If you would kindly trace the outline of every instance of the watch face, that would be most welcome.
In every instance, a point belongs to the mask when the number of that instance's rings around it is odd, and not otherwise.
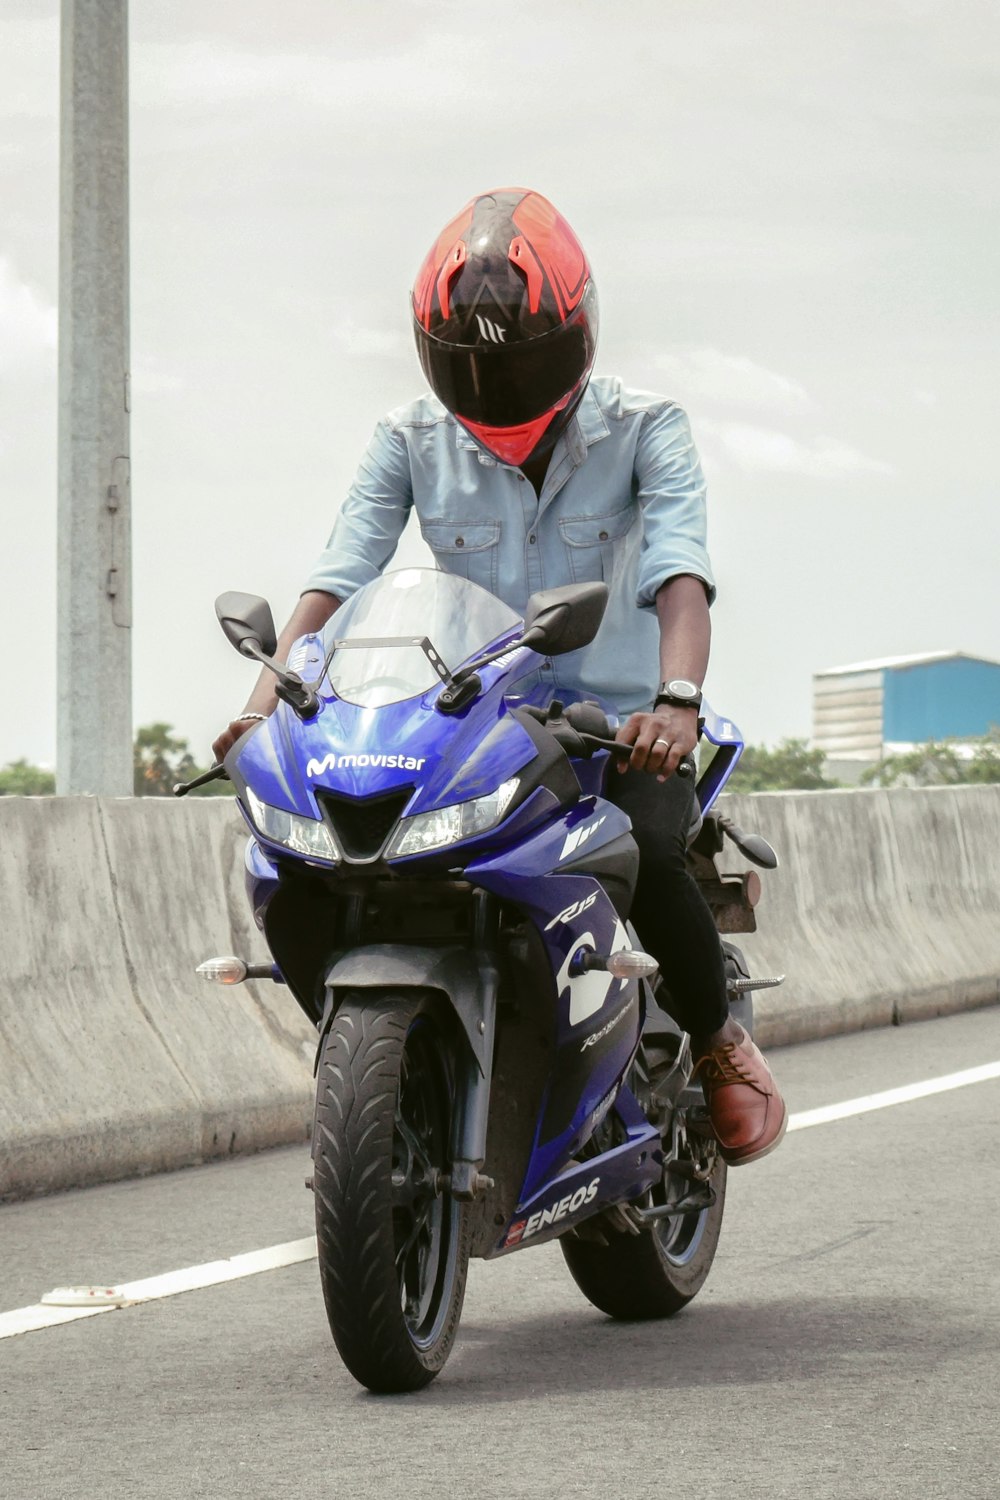
[[[696,684],[684,679],[674,679],[667,683],[664,690],[672,696],[684,698],[698,698],[699,690]]]

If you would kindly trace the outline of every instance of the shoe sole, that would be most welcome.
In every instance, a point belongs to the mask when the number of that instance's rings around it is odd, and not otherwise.
[[[771,1153],[781,1144],[786,1132],[788,1120],[787,1107],[784,1107],[781,1124],[777,1136],[767,1145],[751,1153],[731,1156],[720,1145],[720,1153],[728,1166],[733,1167],[750,1164],[759,1160]]]

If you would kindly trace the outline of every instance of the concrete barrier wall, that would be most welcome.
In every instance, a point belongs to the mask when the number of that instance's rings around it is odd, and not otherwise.
[[[215,953],[238,952],[261,961],[268,956],[247,909],[241,884],[245,826],[229,800],[189,801],[3,797],[0,805],[0,1196],[13,1196],[185,1165],[217,1155],[306,1138],[311,1118],[311,1061],[316,1035],[285,988],[267,983],[228,987],[208,985],[192,973],[197,962]]]
[[[257,983],[230,988],[207,985],[192,974],[202,957],[227,952],[267,959],[243,896],[244,824],[229,800],[127,800],[0,798],[0,1196],[15,1196],[194,1163],[217,1155],[306,1138],[311,1112],[313,1030],[283,987]],[[779,871],[764,874],[759,933],[739,939],[755,973],[787,973],[784,988],[757,994],[758,1035],[765,1046],[923,1017],[1000,1000],[1000,786],[934,790],[767,794],[727,799],[727,810],[741,826],[769,837],[783,860]],[[728,868],[747,864],[729,845]]]
[[[763,873],[758,932],[739,939],[754,974],[786,973],[784,987],[755,993],[756,1036],[766,1046],[928,1017],[1000,1001],[1000,784],[936,789],[850,790],[810,793],[762,793],[725,799],[725,810],[741,828],[763,834],[779,852],[780,869]],[[725,862],[729,869],[746,868],[747,862],[729,844]]]

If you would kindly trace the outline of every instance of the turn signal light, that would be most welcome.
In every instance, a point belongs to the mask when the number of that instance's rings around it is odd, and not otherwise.
[[[623,949],[608,956],[585,950],[579,950],[570,969],[571,975],[594,971],[606,972],[620,979],[651,978],[658,971],[658,963],[653,957],[641,951]]]
[[[222,956],[209,959],[200,964],[195,972],[206,980],[227,985],[233,985],[241,983],[246,979],[248,971],[246,963],[240,958],[235,956]]]
[[[635,950],[622,950],[609,956],[605,966],[607,971],[619,979],[627,979],[648,978],[655,974],[658,968],[657,961],[648,954]]]

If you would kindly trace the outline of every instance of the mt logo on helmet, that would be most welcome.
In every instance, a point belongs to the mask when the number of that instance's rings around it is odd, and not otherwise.
[[[504,464],[518,466],[550,450],[573,416],[590,376],[596,351],[598,324],[597,295],[587,258],[572,228],[547,199],[529,190],[508,188],[477,196],[441,231],[417,275],[412,294],[414,329],[420,363],[435,395],[483,449]]]

